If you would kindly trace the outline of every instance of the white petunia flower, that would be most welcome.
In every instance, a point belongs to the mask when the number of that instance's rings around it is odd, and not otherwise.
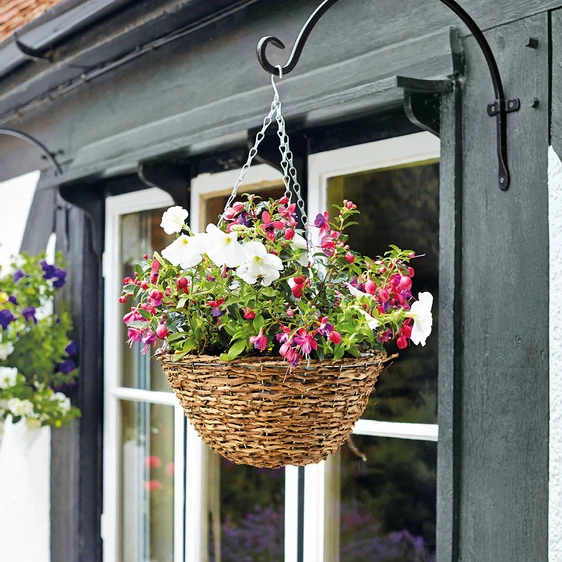
[[[70,398],[69,398],[64,394],[60,392],[56,392],[51,396],[50,400],[53,401],[57,401],[59,404],[60,409],[64,412],[68,412],[70,410],[71,406]]]
[[[169,209],[163,213],[162,220],[160,225],[164,230],[166,234],[180,233],[184,227],[185,229],[185,221],[188,216],[188,211],[180,206],[169,207]]]
[[[206,229],[207,234],[206,253],[216,266],[220,267],[224,265],[230,268],[234,268],[239,266],[246,260],[246,254],[243,246],[237,240],[237,232],[226,233],[222,231],[214,224],[209,224]]]
[[[8,343],[0,343],[0,360],[4,360],[14,351],[14,347],[12,343],[10,342],[6,342]]]
[[[346,283],[346,287],[347,287],[351,294],[357,298],[367,297],[373,300],[373,296],[367,293],[361,291],[349,283]]]
[[[373,330],[376,330],[379,325],[379,324],[378,320],[369,314],[364,310],[362,309],[358,309],[358,310],[365,318],[369,327]]]
[[[433,296],[428,292],[424,292],[418,294],[418,300],[412,304],[410,311],[406,312],[406,317],[412,318],[414,321],[411,337],[411,341],[415,344],[425,346],[427,337],[431,334],[432,328],[432,315],[431,310],[433,302]]]
[[[308,251],[308,245],[306,239],[296,232],[294,236],[290,242],[295,249],[306,250],[299,256],[298,263],[303,266],[307,267],[309,263]]]
[[[0,367],[0,389],[5,389],[10,388],[16,385],[18,372],[16,368]]]
[[[188,235],[180,235],[178,238],[162,251],[162,256],[169,261],[175,266],[180,266],[185,269],[196,266],[202,260],[202,254],[205,250],[204,235],[186,236]]]
[[[28,400],[21,400],[17,398],[13,398],[7,401],[7,406],[11,413],[15,416],[28,416],[33,413],[34,409],[32,402]]]
[[[264,245],[259,242],[249,242],[244,245],[244,249],[246,253],[246,259],[242,265],[237,270],[236,274],[247,283],[254,284],[259,280],[264,286],[269,286],[272,282],[280,277],[280,272],[283,268],[283,264],[281,260],[278,256],[272,254],[268,254]]]

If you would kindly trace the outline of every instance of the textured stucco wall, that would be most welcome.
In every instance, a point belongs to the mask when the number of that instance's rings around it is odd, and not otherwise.
[[[550,147],[549,156],[549,220],[550,242],[550,312],[549,316],[550,336],[549,346],[550,352],[550,459],[549,514],[549,562],[562,562],[562,324],[561,319],[562,289],[562,163],[554,150]]]
[[[50,528],[50,431],[47,427],[39,430],[29,431],[24,423],[12,424],[6,423],[0,445],[0,562],[49,562],[50,556],[49,536]],[[10,256],[18,253],[39,173],[32,173],[0,184],[0,207],[2,211],[2,217],[0,221],[0,264],[5,269],[10,262]]]

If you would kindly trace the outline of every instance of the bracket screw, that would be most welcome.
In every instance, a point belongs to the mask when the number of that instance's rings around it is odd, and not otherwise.
[[[530,37],[528,40],[528,41],[525,46],[529,48],[536,49],[538,48],[539,44],[539,39],[536,37]]]
[[[539,107],[540,103],[540,101],[539,99],[535,97],[532,101],[530,105],[530,107],[535,108],[535,109]]]

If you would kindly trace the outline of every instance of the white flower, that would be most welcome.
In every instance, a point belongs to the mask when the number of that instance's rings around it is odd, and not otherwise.
[[[17,382],[17,378],[18,372],[16,368],[0,367],[0,389],[6,389],[15,386]]]
[[[71,406],[70,398],[67,397],[67,396],[60,392],[56,392],[51,396],[50,400],[53,401],[57,401],[59,404],[60,411],[67,412],[70,410]]]
[[[33,413],[34,409],[32,402],[28,400],[21,400],[17,398],[13,398],[7,401],[7,406],[11,413],[15,416],[28,416]]]
[[[180,266],[184,268],[194,267],[201,261],[204,250],[204,242],[203,235],[188,236],[186,235],[180,235],[178,238],[162,251],[162,256],[169,261],[175,266]]]
[[[166,234],[180,233],[184,227],[185,229],[185,221],[188,216],[188,211],[180,206],[169,207],[169,209],[163,213],[162,220],[160,225],[164,230]]]
[[[244,245],[244,249],[246,253],[246,259],[242,265],[237,270],[237,275],[246,282],[250,284],[254,284],[259,280],[265,286],[269,286],[272,282],[280,277],[279,271],[283,269],[283,264],[280,258],[272,254],[268,254],[264,245],[259,242],[249,242]]]
[[[359,290],[349,283],[346,283],[346,285],[351,294],[357,298],[368,297],[372,300],[373,296],[367,293],[363,292]]]
[[[373,330],[377,330],[376,329],[379,325],[379,323],[377,319],[372,316],[362,309],[359,308],[358,310],[365,318],[369,327]]]
[[[303,266],[307,268],[309,262],[308,253],[308,245],[306,239],[296,232],[294,236],[290,242],[295,249],[302,250],[307,250],[299,256],[298,263]]]
[[[205,251],[215,265],[221,267],[223,264],[230,268],[234,268],[239,266],[246,260],[246,254],[242,245],[237,242],[237,232],[226,233],[222,231],[214,224],[209,224],[206,229],[207,234],[206,247]]]
[[[412,318],[414,321],[411,337],[411,341],[415,344],[425,346],[427,337],[431,334],[432,328],[432,315],[431,310],[433,302],[433,296],[428,292],[424,292],[418,294],[418,301],[413,303],[409,312],[406,312],[406,317]]]
[[[12,343],[8,342],[4,344],[0,343],[0,360],[4,360],[14,351],[14,347]]]

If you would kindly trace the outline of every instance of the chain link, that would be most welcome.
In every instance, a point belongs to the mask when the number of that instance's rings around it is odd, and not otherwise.
[[[258,151],[258,147],[265,137],[265,133],[275,117],[278,125],[279,148],[281,156],[281,165],[283,173],[283,180],[285,187],[285,195],[291,204],[293,191],[296,196],[296,204],[299,210],[309,248],[311,248],[312,244],[305,203],[302,197],[301,188],[297,178],[297,171],[294,165],[292,152],[289,145],[289,138],[286,132],[285,121],[282,115],[282,105],[280,101],[279,94],[272,75],[271,81],[274,92],[274,96],[269,113],[264,119],[262,129],[256,136],[255,142],[249,153],[248,158],[242,169],[239,177],[234,185],[219,221],[219,226],[223,222],[226,211],[233,203],[237,195],[238,190],[242,183]]]

